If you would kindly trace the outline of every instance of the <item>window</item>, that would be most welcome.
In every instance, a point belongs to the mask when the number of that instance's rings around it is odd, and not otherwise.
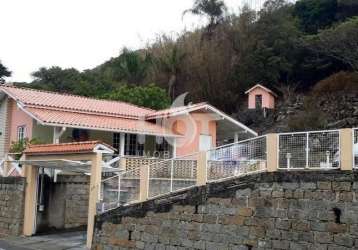
[[[138,135],[132,134],[126,134],[125,147],[125,155],[143,156],[144,152],[144,144],[139,143],[137,136]]]
[[[169,144],[167,140],[165,138],[161,137],[162,138],[157,138],[156,141],[156,146],[155,150],[160,153],[161,156],[164,157],[164,155],[168,154],[170,149]]]
[[[20,141],[24,140],[26,136],[26,127],[24,126],[18,126],[17,131],[17,140]]]
[[[262,95],[255,95],[255,107],[258,108],[262,108]]]
[[[120,133],[114,133],[113,136],[112,146],[119,151],[120,151]]]

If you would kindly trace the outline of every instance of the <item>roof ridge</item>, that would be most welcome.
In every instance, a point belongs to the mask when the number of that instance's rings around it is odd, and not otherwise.
[[[59,95],[76,97],[86,99],[88,99],[100,101],[105,101],[115,103],[120,103],[132,106],[139,108],[145,109],[149,111],[157,111],[150,108],[137,105],[130,103],[126,103],[128,102],[114,100],[97,98],[78,95],[67,93],[62,93],[48,90],[36,89],[33,88],[16,86],[8,84],[3,84],[5,85],[0,86],[0,88],[5,87],[19,89],[32,91],[44,93],[53,94]]]

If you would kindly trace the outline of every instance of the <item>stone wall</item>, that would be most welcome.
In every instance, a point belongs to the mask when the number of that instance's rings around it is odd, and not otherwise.
[[[46,232],[51,229],[65,229],[83,227],[87,225],[88,206],[89,198],[89,176],[81,175],[58,175],[57,182],[48,181],[45,187],[45,195],[47,202],[45,202],[45,210],[38,213],[37,222],[37,232]]]
[[[23,227],[24,211],[25,187],[25,178],[19,177],[0,177],[0,236],[13,235],[18,235],[22,234]]]
[[[328,172],[304,172],[284,172],[266,173],[238,178],[219,183],[215,183],[181,192],[142,203],[116,209],[96,217],[95,235],[93,242],[93,249],[246,249],[320,249],[331,250],[358,249],[358,173],[338,171]]]

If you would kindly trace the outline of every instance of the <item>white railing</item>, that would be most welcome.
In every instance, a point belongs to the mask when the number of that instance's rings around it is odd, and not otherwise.
[[[15,155],[19,155],[15,153],[12,154],[7,154],[4,159],[0,160],[0,176],[4,177],[15,176],[22,176],[22,169],[18,162],[12,157]],[[5,165],[7,165],[8,168],[6,169]]]
[[[5,159],[1,159],[3,160],[0,160],[0,177],[4,177],[5,175]]]
[[[353,166],[354,168],[358,168],[358,128],[354,128],[353,131]]]
[[[115,158],[110,159],[107,161],[102,161],[102,166],[109,168],[119,168],[121,167],[120,164],[121,157],[117,156],[116,157],[112,156]]]
[[[227,145],[209,150],[207,154],[207,182],[218,181],[251,173],[261,172],[266,170],[266,161],[267,157],[266,142],[266,136],[262,136],[250,139]]]
[[[197,161],[198,154],[194,154],[186,156],[167,160],[151,164],[148,167],[148,197],[151,198],[158,196],[185,189],[196,185]]]
[[[327,130],[319,131],[284,133],[257,137],[215,148],[205,152],[199,152],[191,155],[145,164],[138,168],[129,171],[123,172],[116,176],[106,179],[102,183],[101,199],[103,203],[103,211],[124,205],[168,194],[198,185],[205,185],[206,183],[222,181],[227,179],[267,171],[269,167],[271,171],[297,169],[318,169],[323,170],[340,168],[341,162],[341,137],[343,141],[342,146],[347,144],[347,138],[344,130]],[[353,150],[355,168],[358,168],[358,129],[353,129]]]
[[[340,168],[340,134],[339,130],[327,130],[325,131],[299,132],[291,133],[284,133],[278,134],[278,165],[280,169],[300,169],[304,168],[309,169],[325,169]]]
[[[120,173],[112,177],[107,178],[101,181],[101,187],[100,196],[101,204],[101,210],[102,212],[110,210],[124,204],[128,204],[139,201],[140,175],[140,168],[133,170]]]

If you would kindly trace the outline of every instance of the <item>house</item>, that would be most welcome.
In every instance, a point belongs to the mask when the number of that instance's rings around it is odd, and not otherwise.
[[[248,108],[251,109],[260,109],[265,108],[270,109],[274,109],[275,105],[275,99],[277,98],[277,94],[276,94],[271,90],[264,86],[260,84],[257,84],[251,88],[244,93],[248,95]]]
[[[85,97],[17,87],[3,84],[0,88],[0,159],[4,158],[9,151],[12,143],[26,138],[35,139],[44,144],[99,140],[115,148],[120,157],[152,158],[181,156],[195,152],[209,149],[229,141],[256,136],[255,132],[241,123],[214,107],[206,103],[201,103],[158,111],[122,102],[96,99]]]

